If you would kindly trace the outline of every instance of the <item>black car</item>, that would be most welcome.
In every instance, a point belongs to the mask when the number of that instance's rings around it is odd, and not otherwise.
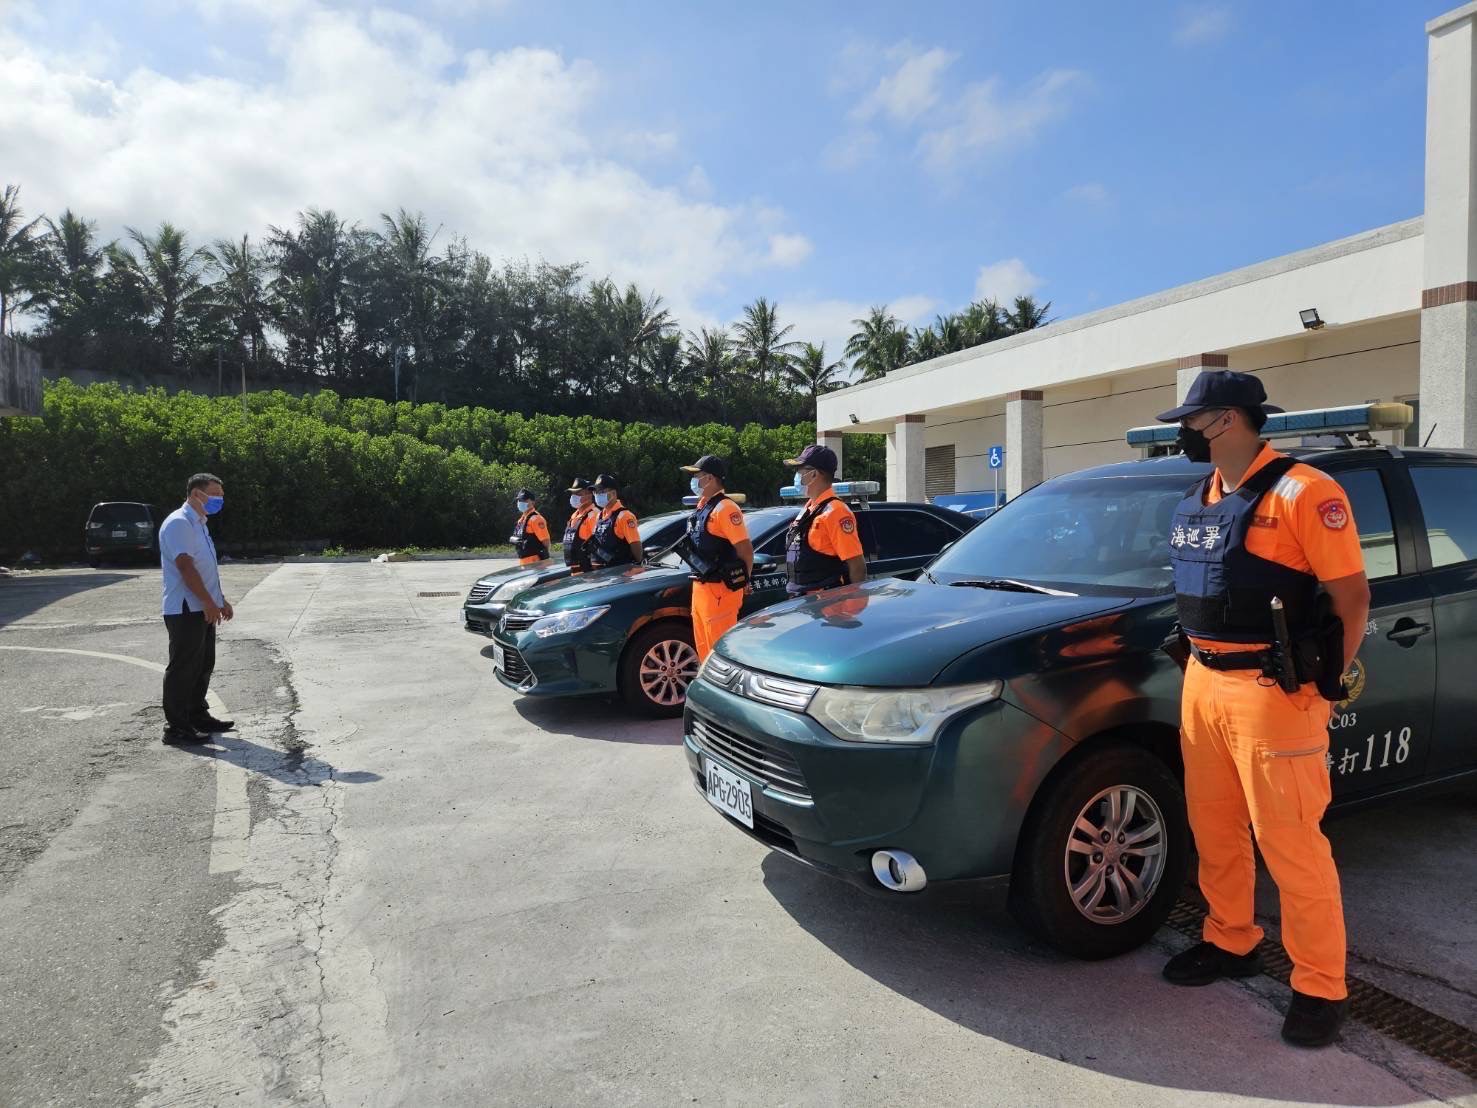
[[[107,559],[129,560],[148,560],[158,554],[158,530],[164,517],[153,505],[141,502],[120,501],[97,503],[90,511],[84,530],[84,546],[88,561],[94,568]]]

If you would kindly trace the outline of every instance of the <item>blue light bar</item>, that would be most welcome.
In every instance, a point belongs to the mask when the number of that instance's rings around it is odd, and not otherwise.
[[[1414,411],[1409,405],[1401,403],[1370,403],[1275,414],[1269,417],[1261,433],[1267,439],[1394,430],[1409,426],[1414,420]],[[1142,449],[1175,443],[1179,429],[1175,424],[1156,424],[1129,430],[1126,435],[1127,445]]]
[[[681,498],[681,502],[685,507],[694,508],[698,505],[700,498],[694,495],[687,495]],[[742,493],[731,493],[725,493],[731,501],[741,506],[745,504],[747,499],[746,494]]]
[[[875,496],[880,490],[880,484],[875,481],[846,481],[833,483],[832,489],[837,496],[841,498]],[[781,500],[800,500],[807,499],[804,490],[788,484],[780,489]]]

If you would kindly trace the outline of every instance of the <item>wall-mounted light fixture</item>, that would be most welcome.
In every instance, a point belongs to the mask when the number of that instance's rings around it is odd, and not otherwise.
[[[859,418],[855,413],[850,413],[849,418],[850,422],[854,425],[858,424],[861,422]]]
[[[1321,329],[1325,326],[1325,322],[1320,317],[1318,310],[1315,308],[1300,310],[1299,314],[1303,327],[1308,330],[1316,330]]]

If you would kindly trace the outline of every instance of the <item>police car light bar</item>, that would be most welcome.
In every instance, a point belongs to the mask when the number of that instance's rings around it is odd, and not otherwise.
[[[875,496],[880,490],[880,484],[875,481],[846,481],[834,483],[832,489],[839,498]],[[807,499],[804,490],[788,484],[780,490],[781,499],[786,500]]]
[[[1410,405],[1399,403],[1373,403],[1284,413],[1271,415],[1261,433],[1264,438],[1270,439],[1325,435],[1342,435],[1404,429],[1414,421],[1414,412]],[[1176,442],[1179,430],[1175,424],[1157,424],[1131,429],[1126,434],[1127,445],[1144,450],[1159,446],[1171,446]]]
[[[700,498],[694,495],[686,495],[680,500],[685,507],[694,508],[698,505]],[[740,493],[726,493],[727,497],[733,502],[739,505],[744,505],[747,499],[746,494]]]

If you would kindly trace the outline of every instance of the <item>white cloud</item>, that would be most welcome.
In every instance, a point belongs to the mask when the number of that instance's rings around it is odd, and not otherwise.
[[[1086,76],[1077,70],[1055,69],[1042,74],[1017,94],[1004,91],[999,77],[967,86],[947,119],[920,135],[918,149],[926,165],[939,172],[953,171],[962,163],[992,148],[1033,137],[1044,126],[1065,114],[1075,93],[1086,84]]]
[[[1218,4],[1200,4],[1182,8],[1178,13],[1173,36],[1175,42],[1185,46],[1205,44],[1221,40],[1227,36],[1232,28],[1232,14],[1226,6]]]
[[[855,169],[869,161],[876,153],[880,142],[878,134],[869,130],[856,130],[847,132],[828,143],[822,152],[822,161],[827,168],[843,172]]]
[[[812,243],[806,236],[799,234],[776,234],[770,236],[769,245],[768,260],[771,265],[788,268],[802,264],[813,252],[814,248]]]
[[[911,123],[933,107],[939,98],[938,82],[943,73],[958,57],[956,53],[937,48],[920,53],[909,44],[902,44],[891,51],[891,56],[899,61],[895,70],[883,76],[872,90],[853,111],[854,118],[869,120],[882,113],[897,123]]]
[[[872,303],[832,298],[780,301],[779,308],[781,324],[794,324],[793,338],[802,342],[825,343],[828,360],[841,360],[849,337],[858,329],[853,321],[868,316]],[[888,303],[889,311],[909,327],[928,322],[937,307],[937,301],[923,295],[913,294],[898,297]]]
[[[982,266],[977,277],[975,287],[975,300],[992,299],[1001,304],[1008,306],[1016,296],[1033,293],[1044,284],[1043,280],[1031,272],[1020,258],[1011,258]]]
[[[169,218],[202,242],[291,223],[298,209],[330,206],[343,217],[372,225],[381,211],[411,207],[497,258],[524,256],[586,261],[593,274],[637,281],[662,293],[677,312],[698,316],[696,305],[738,275],[803,260],[809,242],[784,225],[784,215],[753,203],[719,204],[704,195],[701,170],[666,186],[635,170],[616,130],[591,119],[608,90],[595,66],[547,50],[461,51],[420,20],[390,11],[333,10],[309,0],[276,0],[254,10],[266,35],[270,78],[166,75],[142,66],[108,77],[41,48],[45,36],[0,27],[0,102],[26,108],[0,113],[0,148],[31,212],[56,213],[68,205],[117,236],[125,223],[147,228]],[[238,0],[199,0],[224,15]],[[663,132],[636,132],[655,136],[649,147],[676,146]]]
[[[1105,207],[1111,203],[1112,197],[1108,189],[1102,184],[1098,182],[1086,182],[1071,187],[1066,190],[1064,195],[1069,201],[1091,207]]]

